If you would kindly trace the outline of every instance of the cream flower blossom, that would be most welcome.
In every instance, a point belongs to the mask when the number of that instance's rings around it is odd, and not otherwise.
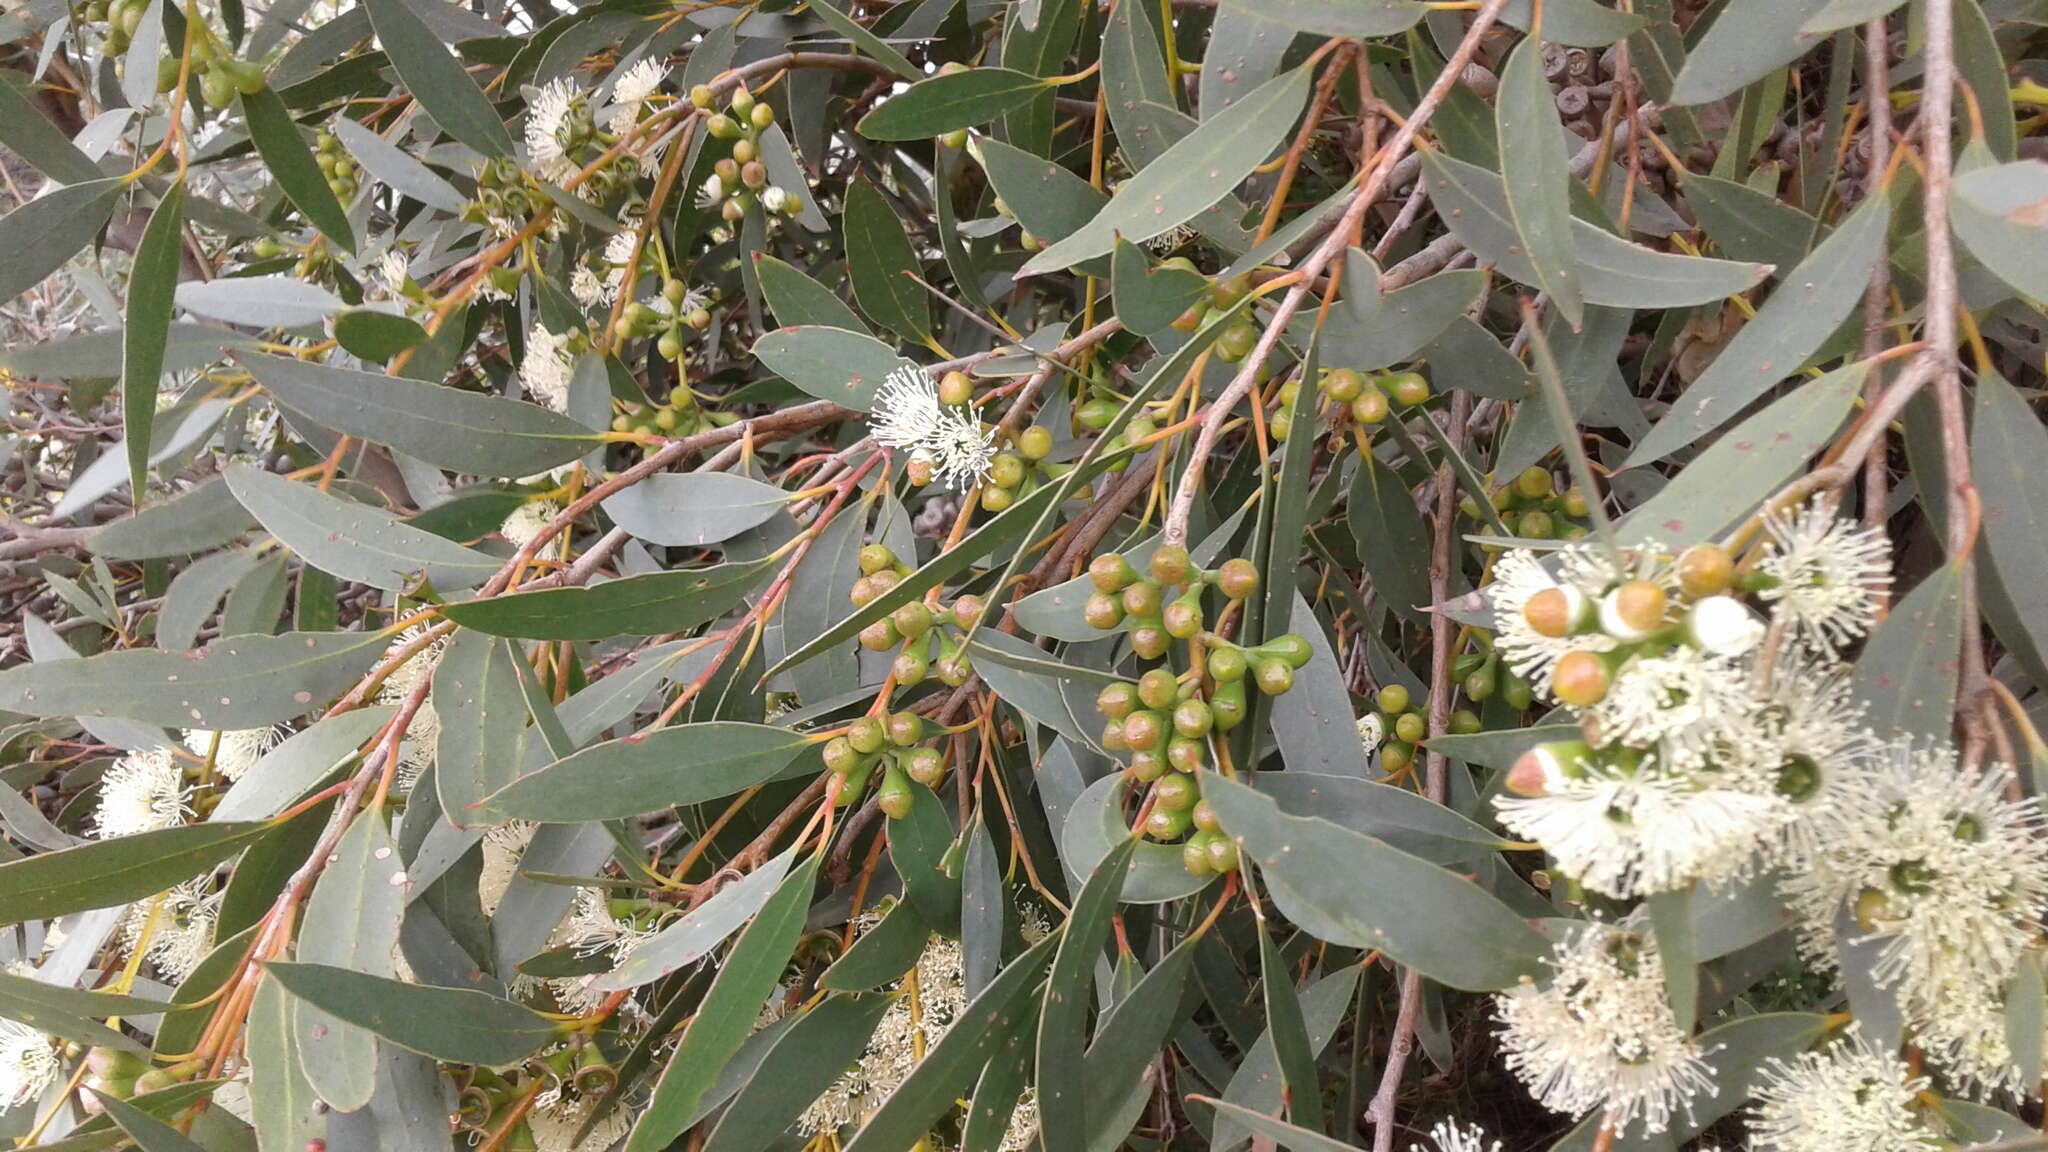
[[[1748,1125],[1754,1152],[1928,1152],[1943,1145],[1915,1108],[1916,1095],[1928,1085],[1926,1079],[1913,1076],[1905,1063],[1890,1051],[1880,1051],[1859,1034],[1854,1033],[1822,1050],[1765,1062],[1753,1091],[1755,1103]]]
[[[56,1081],[62,1069],[54,1037],[16,1021],[0,1018],[0,1115],[14,1108],[33,1104]]]
[[[1444,1120],[1436,1123],[1431,1129],[1429,1138],[1434,1147],[1433,1152],[1502,1152],[1502,1146],[1499,1140],[1488,1141],[1486,1133],[1479,1125],[1462,1126],[1455,1121]],[[1411,1144],[1411,1152],[1432,1152],[1418,1144]]]
[[[530,500],[515,508],[506,518],[500,527],[500,534],[517,548],[524,548],[538,538],[545,527],[561,513],[561,506],[553,500]]]
[[[133,752],[117,761],[103,776],[94,818],[95,834],[103,840],[179,826],[191,812],[185,801],[189,794],[181,767],[170,749],[151,749]]]
[[[1599,1109],[1620,1129],[1640,1120],[1648,1133],[1663,1132],[1677,1113],[1691,1114],[1692,1100],[1714,1090],[1713,1076],[1692,1036],[1671,1016],[1654,939],[1597,925],[1583,925],[1552,953],[1553,977],[1541,985],[1525,977],[1521,985],[1494,998],[1501,1043],[1507,1064],[1546,1108],[1581,1116]]]
[[[1511,670],[1544,691],[1548,672],[1559,658],[1574,651],[1605,652],[1616,648],[1616,640],[1596,631],[1553,637],[1537,632],[1526,620],[1523,609],[1533,595],[1548,589],[1566,586],[1546,569],[1539,554],[1523,549],[1509,549],[1497,562],[1487,592],[1493,615],[1498,648]],[[1600,590],[1597,586],[1591,591],[1596,599]]]
[[[667,69],[661,60],[650,58],[638,62],[619,75],[613,86],[611,110],[607,120],[607,130],[614,136],[623,136],[635,126],[648,99],[658,91],[667,74]]]
[[[519,377],[522,385],[530,396],[546,407],[557,412],[566,412],[573,369],[573,359],[569,350],[570,332],[552,332],[543,322],[536,321],[529,333],[525,352],[520,362]]]
[[[566,140],[573,129],[578,96],[574,83],[566,77],[556,79],[539,89],[529,107],[524,136],[529,161],[542,179],[559,184],[580,169],[568,153]]]
[[[210,877],[202,877],[174,886],[159,896],[139,901],[128,908],[119,928],[125,949],[143,948],[147,959],[167,982],[175,985],[183,982],[213,948],[215,928],[226,891],[210,892]]]
[[[1775,514],[1766,520],[1766,550],[1757,570],[1775,581],[1760,597],[1773,606],[1775,617],[1789,626],[1792,637],[1816,651],[1832,653],[1865,634],[1877,619],[1876,592],[1890,586],[1889,544],[1883,533],[1862,528],[1851,521],[1837,518],[1827,504],[1818,498],[1793,512]]]
[[[202,761],[211,755],[215,772],[221,777],[231,782],[239,780],[279,742],[281,735],[278,729],[270,727],[215,732],[210,730],[191,730],[184,733],[182,741],[187,750]]]

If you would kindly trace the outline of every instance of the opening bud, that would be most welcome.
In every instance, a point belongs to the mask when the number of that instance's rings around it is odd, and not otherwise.
[[[1642,640],[1663,626],[1668,602],[1667,593],[1659,586],[1647,580],[1633,580],[1625,583],[1609,592],[1601,601],[1600,622],[1602,630],[1617,639],[1627,642]]]
[[[1727,595],[1713,595],[1700,600],[1691,608],[1686,621],[1687,638],[1701,650],[1714,655],[1731,656],[1740,654],[1753,648],[1764,636],[1765,626],[1739,601]]]

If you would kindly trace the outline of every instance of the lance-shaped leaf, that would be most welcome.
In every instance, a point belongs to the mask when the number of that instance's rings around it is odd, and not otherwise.
[[[755,1075],[748,1079],[720,1118],[703,1152],[761,1152],[858,1060],[894,997],[879,994],[862,996],[833,995],[805,1013],[770,1049]]]
[[[291,1034],[291,1000],[277,981],[267,980],[258,985],[247,1017],[246,1044],[250,1067],[250,1099],[253,1125],[261,1152],[282,1152],[304,1149],[326,1131],[327,1109],[321,1104],[306,1076]]]
[[[864,327],[858,316],[828,288],[804,272],[766,252],[754,252],[752,256],[762,292],[777,322],[783,326],[823,326],[858,332]],[[731,476],[730,472],[703,475]],[[668,474],[649,479],[667,478]]]
[[[795,859],[793,850],[778,855],[752,872],[718,890],[710,898],[679,919],[637,943],[616,968],[591,978],[590,987],[600,991],[618,991],[651,983],[702,959],[753,918],[779,887]]]
[[[245,464],[234,464],[227,468],[225,482],[249,513],[293,552],[333,576],[388,590],[404,589],[421,575],[442,589],[462,589],[485,581],[501,567],[500,560],[404,523],[394,515]]]
[[[605,499],[601,506],[617,525],[644,542],[668,546],[697,547],[722,542],[768,522],[789,503],[792,494],[774,486],[739,474],[720,472],[656,474]]]
[[[764,1002],[775,990],[803,929],[824,852],[820,850],[807,858],[782,882],[735,944],[654,1087],[651,1101],[628,1137],[625,1152],[657,1152],[679,1137],[753,1028]]]
[[[1171,950],[1106,1012],[1083,1059],[1082,1078],[1086,1095],[1088,1152],[1112,1152],[1121,1147],[1151,1096],[1151,1083],[1144,1071],[1182,1018],[1186,984],[1201,937],[1192,935]]]
[[[852,992],[872,990],[900,979],[917,960],[927,944],[931,930],[911,901],[903,900],[889,908],[878,923],[856,937],[853,943],[820,977],[819,987],[826,990]]]
[[[422,986],[325,965],[272,960],[263,969],[292,996],[400,1046],[437,1059],[498,1067],[524,1059],[561,1032],[560,1027],[545,1017],[508,1000],[472,990]]]
[[[573,461],[596,446],[597,438],[574,420],[536,405],[412,380],[263,354],[242,353],[238,359],[277,401],[327,428],[390,447],[440,467],[486,476],[525,477]]]
[[[865,412],[872,408],[875,393],[890,373],[899,369],[922,371],[915,363],[897,354],[894,349],[865,333],[820,326],[796,326],[766,333],[756,341],[751,351],[766,367],[808,394],[843,405],[854,412]]]
[[[1150,239],[1194,218],[1222,198],[1275,150],[1301,111],[1308,95],[1310,70],[1303,66],[1275,78],[1201,125],[1124,184],[1113,199],[1088,224],[1030,259],[1019,275],[1039,275],[1113,252],[1117,236],[1136,242]]]
[[[1262,18],[1300,31],[1329,36],[1389,36],[1405,31],[1421,20],[1428,10],[1426,6],[1413,0],[1347,0],[1341,3],[1331,3],[1326,0],[1222,0],[1221,9],[1225,12],[1242,11],[1255,13]]]
[[[351,157],[374,178],[392,189],[421,203],[457,215],[467,204],[466,199],[448,182],[405,151],[349,117],[339,117],[331,121],[333,133],[347,149]]]
[[[1995,372],[1982,372],[1977,379],[1976,411],[1971,426],[1973,474],[1982,502],[1986,532],[1982,541],[1989,553],[1986,607],[2000,638],[2038,683],[2048,677],[2039,654],[2048,652],[2048,583],[2034,577],[2048,568],[2048,477],[2038,465],[2048,457],[2048,435],[2021,394]],[[2011,606],[2007,618],[1992,610],[1994,584]]]
[[[887,99],[860,120],[855,129],[869,139],[891,141],[922,139],[985,123],[1028,102],[1047,87],[1046,80],[1000,67],[983,67],[932,76]]]
[[[1644,26],[1643,17],[1605,6],[1600,0],[1545,0],[1542,6],[1542,38],[1546,41],[1578,47],[1602,47],[1631,35]],[[1502,9],[1499,18],[1502,23],[1531,32],[1535,0],[1510,0]]]
[[[724,797],[785,775],[814,743],[801,733],[766,725],[715,721],[667,727],[645,735],[601,743],[517,778],[491,797],[492,808],[511,818],[558,822],[627,818],[672,806],[695,804]]]
[[[1225,1100],[1254,1112],[1268,1115],[1278,1113],[1284,1102],[1282,1076],[1271,1028],[1259,1034],[1223,1091]],[[1349,1011],[1361,972],[1355,965],[1331,973],[1310,986],[1299,998],[1312,1052],[1321,1053]],[[1238,1124],[1230,1113],[1217,1116],[1215,1147],[1222,1149],[1239,1148],[1252,1133]]]
[[[1535,281],[1574,329],[1581,326],[1583,311],[1571,226],[1570,197],[1571,179],[1555,102],[1543,70],[1540,41],[1531,37],[1515,49],[1502,73],[1495,114],[1505,196],[1511,219]]]
[[[1727,96],[1795,60],[1825,38],[1806,30],[1806,24],[1828,4],[1830,0],[1732,0],[1721,9],[1709,30],[1689,52],[1672,86],[1671,102],[1682,105],[1702,104]]]
[[[487,156],[510,156],[514,149],[511,137],[472,78],[405,0],[364,0],[373,29],[405,88],[447,134]]]
[[[854,294],[863,312],[876,323],[909,341],[924,342],[932,336],[927,293],[909,274],[921,271],[921,264],[902,225],[886,198],[867,179],[857,177],[847,190],[842,218],[848,271]]]
[[[8,69],[0,71],[0,142],[43,174],[66,185],[86,183],[99,179],[102,174],[93,160],[84,153],[37,108],[29,93],[32,81],[21,73]]]
[[[256,524],[222,480],[207,480],[168,500],[150,503],[130,516],[104,526],[91,537],[88,546],[96,554],[105,558],[135,560],[187,555],[206,551],[241,537]],[[160,628],[159,643],[165,643]]]
[[[1130,838],[1122,807],[1129,785],[1121,773],[1113,773],[1090,784],[1068,808],[1060,839],[1061,859],[1071,873],[1080,876],[1090,874],[1104,858]],[[1192,875],[1186,870],[1180,847],[1144,841],[1137,843],[1127,863],[1127,875],[1119,898],[1125,903],[1165,903],[1194,894],[1209,884],[1214,877]]]
[[[1661,253],[1631,243],[1574,216],[1571,228],[1582,297],[1586,303],[1619,308],[1662,308],[1694,305],[1748,290],[1771,273],[1768,265]],[[1431,149],[1422,155],[1430,192],[1454,233],[1482,260],[1506,275],[1529,285],[1541,282],[1520,247],[1499,175]]]
[[[1886,197],[1868,198],[1836,231],[1783,279],[1764,306],[1735,335],[1660,422],[1638,444],[1628,460],[1629,467],[1653,462],[1690,443],[1733,417],[1771,387],[1800,370],[1862,299],[1870,270],[1882,254],[1889,214]]]
[[[1153,266],[1143,250],[1120,237],[1112,258],[1113,292],[1117,313],[1127,331],[1150,335],[1164,331],[1207,293],[1210,284],[1205,277],[1185,267]]]
[[[439,720],[434,757],[437,792],[444,815],[460,828],[501,823],[507,816],[491,798],[515,778],[526,761],[526,749],[533,736],[528,727],[529,710],[520,682],[518,659],[509,643],[478,631],[458,630],[434,668],[431,699]]]
[[[1111,930],[1113,916],[1136,840],[1127,834],[1096,866],[1077,897],[1050,972],[1037,1035],[1037,1078],[1041,1123],[1047,1131],[1086,1132],[1088,1122],[1083,1032],[1093,992],[1093,974]]]
[[[7,255],[0,263],[0,305],[8,302],[39,283],[88,245],[110,218],[124,182],[114,179],[99,179],[63,187],[32,200],[0,219],[0,251]]]
[[[1956,234],[1974,257],[2013,288],[2036,300],[2048,300],[2048,163],[2030,160],[2007,164],[1979,166],[1956,177],[1949,215]]]
[[[422,325],[408,317],[371,308],[358,308],[343,312],[334,320],[333,331],[338,343],[358,358],[381,363],[387,362],[400,353],[426,344],[431,337]]]
[[[384,640],[375,633],[289,633],[276,636],[237,636],[190,653],[139,649],[105,653],[80,660],[31,665],[0,672],[0,709],[36,716],[117,716],[165,726],[223,730],[258,727],[296,717],[353,685],[383,651]]]
[[[259,328],[279,327],[287,328],[317,325],[346,306],[342,299],[325,288],[288,275],[222,277],[208,281],[191,281],[177,286],[176,303],[189,312],[232,323]]]
[[[133,1140],[139,1152],[205,1152],[204,1147],[168,1123],[151,1115],[127,1100],[93,1089],[94,1094],[110,1118]]]
[[[1853,695],[1866,706],[1870,729],[1890,737],[1945,741],[1952,727],[1963,624],[1961,610],[1964,569],[1951,563],[1935,570],[1894,605],[1881,624],[1870,636],[1854,666]]]
[[[35,919],[49,919],[79,911],[110,907],[150,896],[233,855],[270,829],[263,823],[227,823],[182,826],[90,843],[0,863],[0,925]]]
[[[130,279],[123,340],[122,405],[125,440],[132,493],[144,493],[155,408],[180,265],[185,195],[185,183],[176,180],[155,208],[138,244]]]
[[[350,254],[356,250],[356,241],[344,210],[313,157],[280,94],[267,85],[253,94],[241,94],[240,100],[250,138],[279,189],[306,219],[330,240]]]
[[[298,939],[297,960],[386,977],[395,975],[393,952],[397,946],[407,893],[403,863],[381,813],[365,812],[346,829],[308,899]],[[368,1105],[376,1086],[377,1048],[373,1034],[302,1001],[293,1005],[293,1034],[307,1078],[321,1098],[337,1110],[353,1111]]]
[[[1538,971],[1547,947],[1541,936],[1494,896],[1460,876],[1366,836],[1319,819],[1287,816],[1271,799],[1233,781],[1217,778],[1205,785],[1205,798],[1215,808],[1225,829],[1255,858],[1280,910],[1320,940],[1376,950],[1450,987],[1472,990],[1503,989]],[[1375,877],[1373,884],[1356,883],[1359,875]]]
[[[731,611],[779,565],[780,561],[766,560],[745,563],[730,563],[694,570],[655,573],[612,580],[595,586],[551,589],[479,599],[444,606],[443,615],[461,624],[497,636],[550,640],[603,640],[618,636],[648,636],[687,631]]]

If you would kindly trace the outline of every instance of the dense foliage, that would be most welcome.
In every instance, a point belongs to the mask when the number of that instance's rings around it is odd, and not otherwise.
[[[0,1135],[24,1147],[309,1151],[1272,1149],[1869,1151],[2042,1147],[2048,836],[2035,790],[2048,662],[2048,435],[2032,409],[2048,326],[2048,7],[2037,0],[597,0],[25,0],[0,13],[0,138],[17,204],[0,221],[7,425],[0,461]]]

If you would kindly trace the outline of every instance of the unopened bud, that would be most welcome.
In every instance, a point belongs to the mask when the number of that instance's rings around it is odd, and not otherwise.
[[[1538,797],[1548,794],[1554,783],[1583,771],[1580,766],[1591,753],[1589,745],[1582,741],[1557,741],[1536,746],[1517,759],[1510,768],[1504,787],[1513,794],[1528,797]]]
[[[1668,599],[1664,590],[1654,583],[1644,580],[1634,580],[1623,584],[1606,595],[1601,602],[1600,621],[1602,630],[1621,641],[1635,641],[1643,639],[1663,626]]]
[[[1525,621],[1532,630],[1545,637],[1560,638],[1581,631],[1587,621],[1589,600],[1578,588],[1561,585],[1543,589],[1533,594],[1525,601],[1522,612]]]
[[[1734,567],[1732,558],[1726,550],[1711,544],[1701,544],[1689,548],[1679,556],[1676,566],[1677,575],[1682,589],[1690,597],[1710,596],[1728,588],[1732,580]]]
[[[1583,708],[1599,703],[1606,695],[1611,685],[1612,676],[1604,661],[1592,653],[1580,651],[1566,654],[1558,660],[1552,672],[1551,693],[1566,705]]]

